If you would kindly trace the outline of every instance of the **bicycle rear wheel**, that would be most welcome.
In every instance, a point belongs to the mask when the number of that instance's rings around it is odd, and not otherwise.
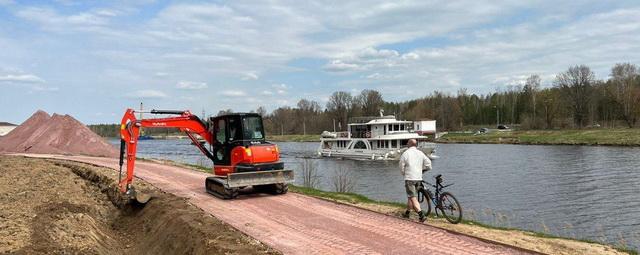
[[[462,219],[462,208],[457,200],[452,194],[448,192],[443,192],[440,197],[438,209],[442,212],[446,219],[451,223],[455,224],[459,223]]]

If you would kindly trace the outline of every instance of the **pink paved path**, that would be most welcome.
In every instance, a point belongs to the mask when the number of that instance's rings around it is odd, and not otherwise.
[[[207,194],[204,188],[204,181],[208,174],[185,169],[178,167],[138,161],[135,172],[136,176],[169,193],[189,199],[191,203],[254,238],[286,254],[521,254],[523,251],[500,245],[493,244],[474,238],[449,232],[430,226],[327,201],[293,193],[278,196],[264,195],[241,196],[233,200],[222,200]],[[67,159],[117,169],[117,159],[78,156],[28,155],[29,156]]]

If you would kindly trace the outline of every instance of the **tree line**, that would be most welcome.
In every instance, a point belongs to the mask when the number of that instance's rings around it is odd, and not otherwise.
[[[640,118],[640,75],[640,71],[637,65],[629,63],[617,63],[611,69],[607,80],[598,80],[593,72],[588,66],[582,65],[571,66],[567,70],[556,75],[550,87],[542,87],[541,78],[538,74],[532,74],[522,84],[506,86],[492,93],[484,94],[471,94],[465,89],[461,89],[455,94],[436,91],[420,98],[402,102],[386,102],[378,91],[367,89],[356,95],[343,91],[333,92],[323,110],[318,102],[302,98],[295,107],[281,107],[267,114],[262,107],[257,110],[265,118],[265,126],[269,134],[318,134],[324,130],[346,130],[346,125],[351,117],[378,115],[380,108],[386,113],[395,114],[397,118],[411,120],[427,118],[437,120],[438,130],[457,130],[482,126],[491,127],[502,124],[516,126],[522,129],[574,129],[596,127],[636,127]]]
[[[387,114],[395,114],[398,119],[414,120],[427,118],[436,120],[439,130],[459,130],[484,126],[491,127],[501,124],[517,126],[521,129],[565,129],[599,127],[637,127],[640,117],[640,71],[637,65],[629,63],[618,63],[612,67],[607,80],[598,80],[589,66],[581,65],[572,66],[556,75],[551,86],[542,87],[540,75],[531,74],[522,84],[506,86],[492,93],[484,94],[473,94],[462,88],[456,93],[433,92],[421,98],[400,102],[385,101],[381,93],[372,89],[366,89],[357,94],[344,91],[338,91],[333,93],[324,107],[317,101],[306,99],[300,99],[295,106],[282,106],[268,113],[264,107],[260,107],[254,111],[263,116],[265,129],[269,135],[310,134],[318,134],[325,130],[345,131],[350,118],[364,116],[378,116],[381,109]],[[89,126],[93,131],[104,136],[117,136],[118,125],[103,124]],[[145,129],[148,135],[168,134],[171,130]],[[232,108],[217,112],[223,114],[233,112]]]

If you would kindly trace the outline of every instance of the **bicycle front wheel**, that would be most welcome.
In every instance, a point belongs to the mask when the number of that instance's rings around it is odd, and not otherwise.
[[[459,223],[462,219],[462,209],[458,201],[452,194],[448,192],[443,192],[440,197],[438,209],[442,212],[446,219],[451,223],[455,224]]]
[[[432,201],[431,197],[428,192],[425,191],[427,190],[422,190],[421,192],[423,196],[422,210],[426,212],[425,215],[428,216],[430,215],[432,209],[431,206]]]

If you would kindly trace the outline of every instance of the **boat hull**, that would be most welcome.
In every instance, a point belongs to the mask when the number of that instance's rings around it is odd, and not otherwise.
[[[403,152],[407,149],[405,148],[401,149],[391,150],[362,150],[346,149],[342,150],[324,149],[318,149],[318,155],[323,157],[346,158],[352,159],[371,160],[398,160]],[[433,159],[438,158],[433,153],[435,149],[435,144],[430,144],[427,146],[417,148]]]

